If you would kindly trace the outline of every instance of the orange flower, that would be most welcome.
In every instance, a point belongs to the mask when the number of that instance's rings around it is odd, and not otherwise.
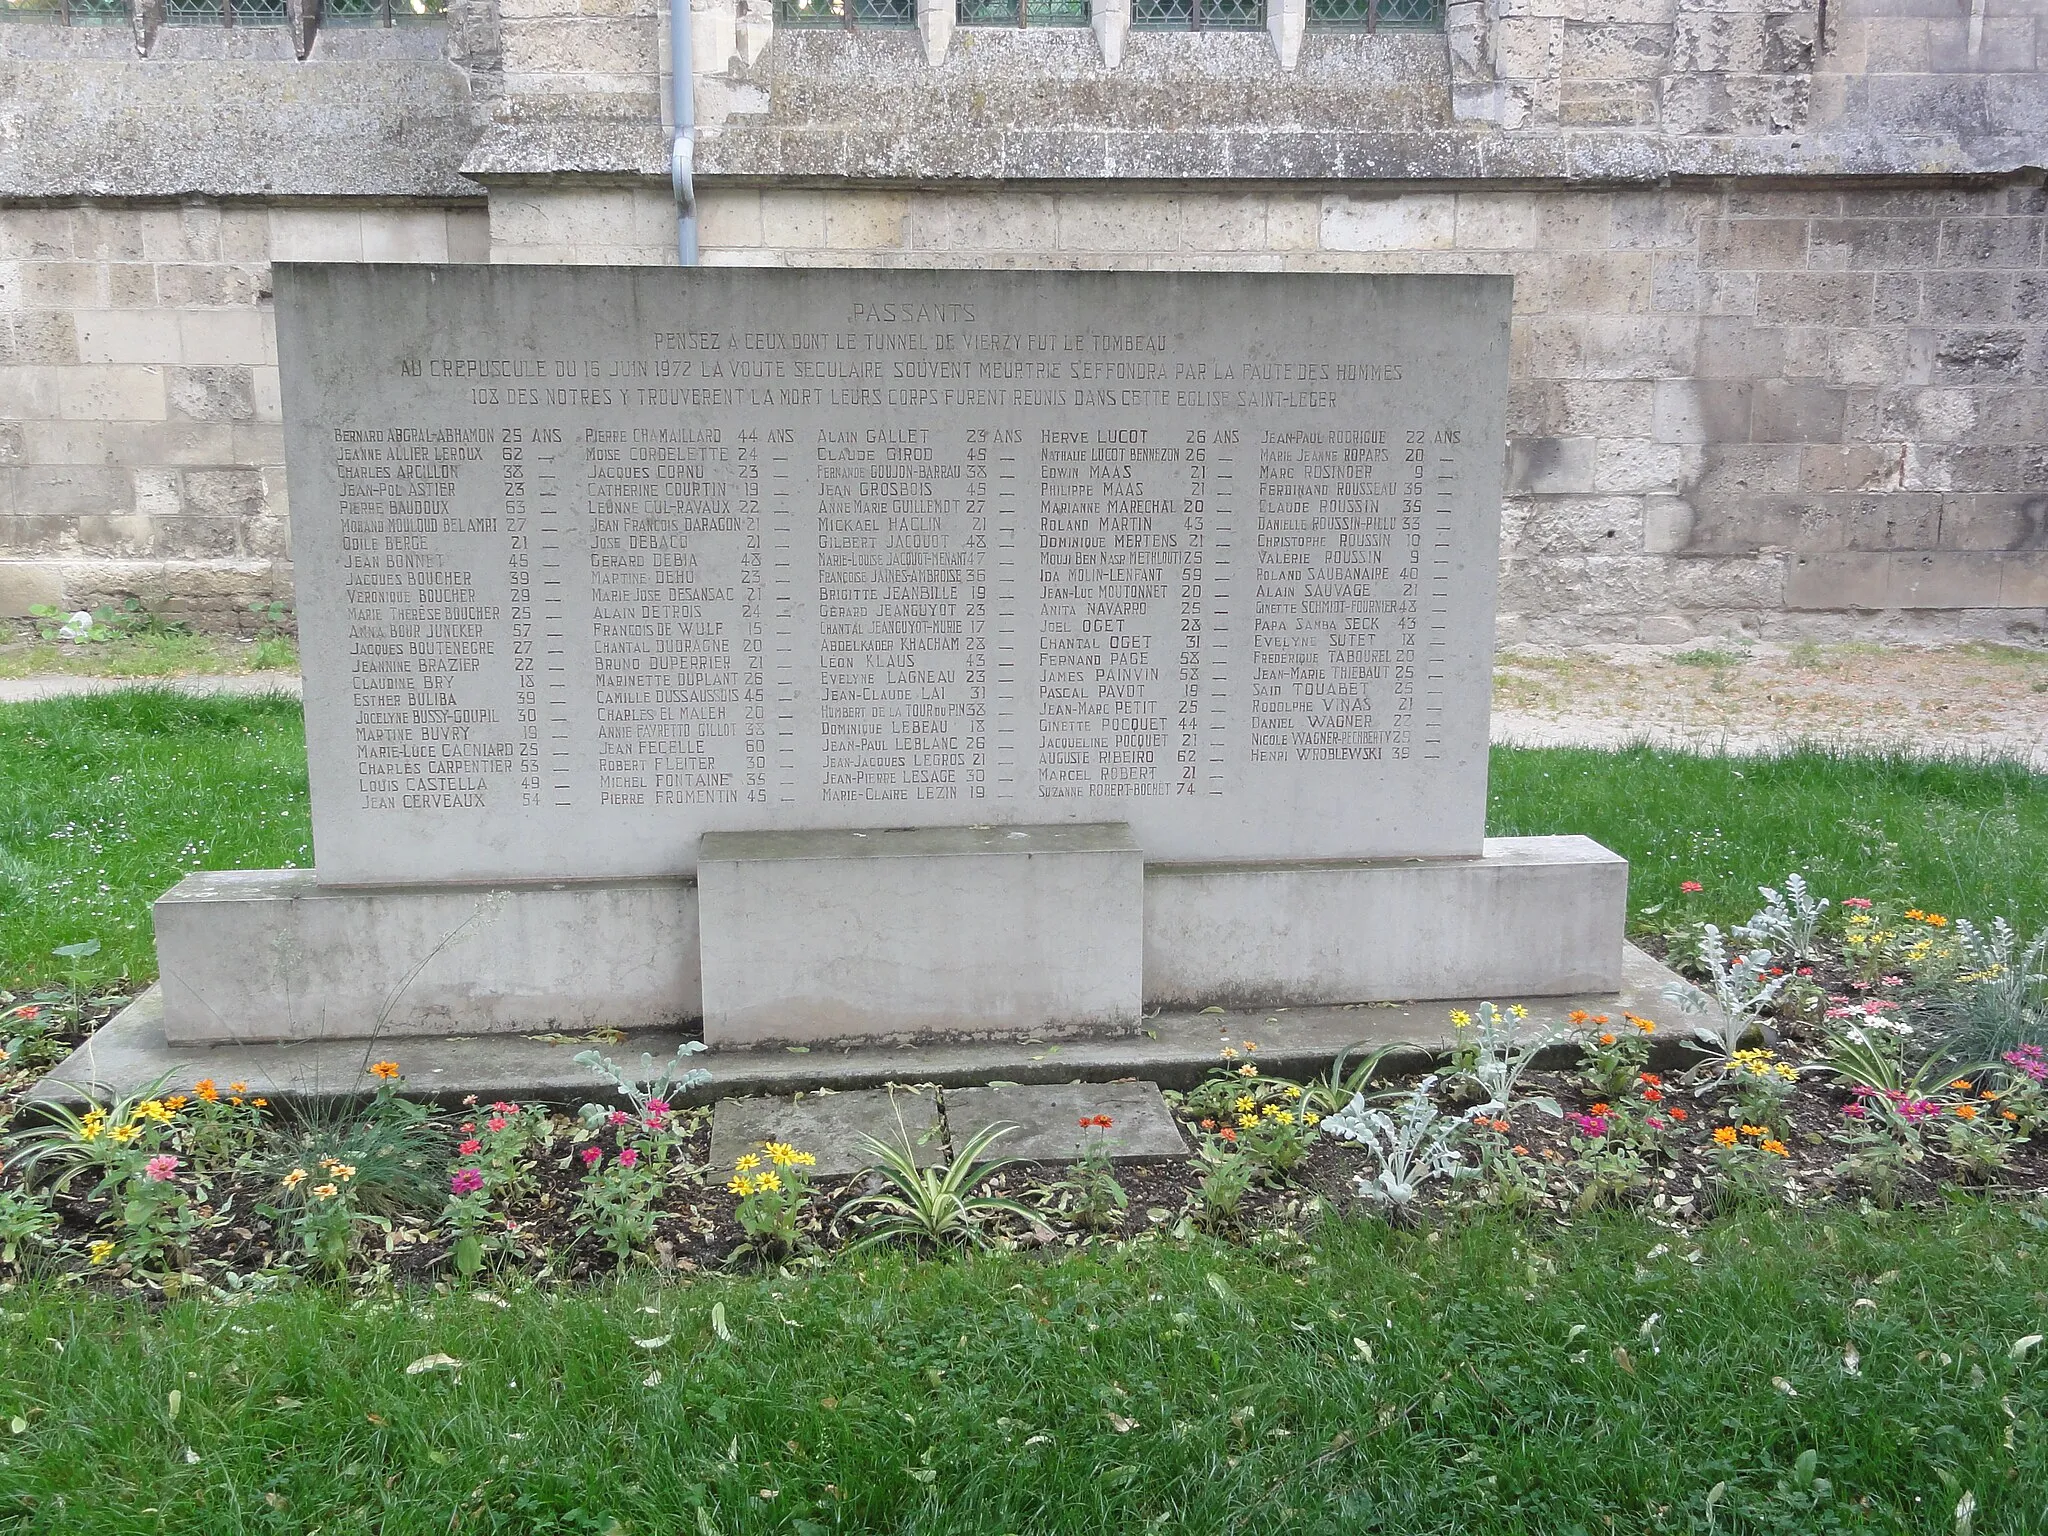
[[[1960,1104],[1955,1107],[1956,1116],[1964,1120],[1974,1120],[1978,1114],[1978,1108],[1972,1104]]]
[[[1595,1103],[1589,1107],[1588,1113],[1593,1116],[1604,1116],[1610,1113],[1610,1105],[1604,1101]]]
[[[1237,1140],[1237,1132],[1233,1127],[1225,1126],[1218,1133],[1221,1138],[1227,1141],[1234,1142]]]
[[[401,1074],[398,1064],[392,1061],[380,1061],[370,1065],[368,1070],[372,1076],[384,1081],[396,1081]]]
[[[1581,1009],[1571,1011],[1568,1015],[1568,1023],[1574,1026],[1582,1025],[1590,1021],[1592,1015],[1586,1010]]]
[[[1511,1148],[1512,1153],[1519,1156],[1530,1156],[1529,1149],[1525,1146],[1517,1144]]]
[[[195,1086],[194,1093],[200,1100],[209,1103],[218,1102],[220,1094],[212,1079],[201,1079]]]
[[[228,1091],[235,1094],[246,1093],[248,1086],[245,1082],[237,1081],[229,1083]]]
[[[1674,1107],[1668,1112],[1671,1119],[1683,1122],[1689,1118],[1688,1111],[1681,1107]]]
[[[1664,1097],[1660,1089],[1653,1087],[1645,1088],[1642,1096],[1646,1102],[1656,1103],[1662,1101]]]
[[[1764,1151],[1783,1158],[1789,1156],[1789,1151],[1782,1142],[1775,1139],[1766,1139],[1761,1144]]]
[[[1603,1033],[1599,1038],[1599,1043],[1603,1046],[1611,1046],[1616,1043],[1616,1036],[1611,1033]]]

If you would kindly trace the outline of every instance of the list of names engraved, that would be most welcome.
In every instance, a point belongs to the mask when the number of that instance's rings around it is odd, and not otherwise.
[[[1129,820],[1152,860],[1178,861],[1471,855],[1481,840],[1508,292],[1504,278],[281,267],[277,286],[319,871],[338,883],[617,877],[688,872],[706,830]]]

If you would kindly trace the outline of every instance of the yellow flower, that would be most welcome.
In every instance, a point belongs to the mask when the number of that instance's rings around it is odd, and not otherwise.
[[[114,1140],[124,1145],[132,1141],[141,1134],[143,1127],[140,1122],[131,1120],[129,1123],[117,1128],[111,1133]]]
[[[756,1190],[768,1192],[778,1191],[783,1187],[780,1178],[773,1170],[765,1170],[755,1180]]]
[[[1738,1139],[1737,1133],[1734,1128],[1725,1125],[1716,1128],[1713,1134],[1713,1139],[1718,1145],[1726,1147],[1735,1145]]]
[[[737,1175],[728,1182],[727,1188],[733,1193],[743,1198],[749,1196],[754,1190],[754,1181],[745,1175]]]
[[[371,1075],[383,1081],[395,1081],[401,1076],[401,1069],[395,1061],[381,1061],[372,1064],[368,1069]]]
[[[1303,1089],[1295,1085],[1288,1085],[1283,1090],[1283,1096],[1291,1100],[1297,1100],[1302,1097]]]
[[[105,1114],[103,1110],[95,1109],[88,1112],[81,1122],[80,1131],[81,1139],[89,1142],[97,1139],[105,1130]]]
[[[168,1124],[175,1118],[174,1111],[161,1100],[149,1099],[137,1104],[134,1114],[137,1120],[146,1119],[161,1124]]]
[[[1268,1105],[1267,1114],[1284,1125],[1291,1125],[1295,1123],[1295,1117],[1292,1112]]]
[[[1259,1116],[1250,1114],[1239,1116],[1238,1123],[1239,1128],[1244,1129],[1255,1128],[1259,1122]]]
[[[748,1153],[737,1158],[734,1165],[736,1173],[745,1174],[760,1166],[761,1159],[756,1154]]]
[[[335,1197],[339,1192],[336,1186],[331,1183],[324,1183],[313,1188],[312,1193],[317,1198],[326,1199]]]
[[[307,1178],[306,1170],[302,1168],[295,1168],[280,1181],[283,1188],[290,1189],[295,1188]]]
[[[1302,1116],[1304,1125],[1311,1127],[1318,1125],[1321,1119],[1320,1115],[1313,1113],[1306,1113]]]
[[[1469,1026],[1472,1022],[1470,1014],[1464,1010],[1453,1010],[1449,1016],[1454,1026],[1461,1028]]]
[[[90,1263],[97,1266],[107,1263],[116,1252],[117,1245],[108,1239],[94,1240],[89,1246],[88,1255]]]
[[[771,1162],[781,1169],[796,1166],[810,1166],[815,1164],[815,1156],[799,1150],[790,1144],[779,1142],[764,1143],[764,1150]]]
[[[1524,1019],[1529,1015],[1526,1006],[1517,1003],[1511,1005],[1507,1010],[1509,1014],[1517,1019]]]
[[[1256,1100],[1252,1097],[1247,1095],[1238,1097],[1234,1102],[1233,1108],[1240,1113],[1249,1113],[1255,1111],[1257,1107]]]

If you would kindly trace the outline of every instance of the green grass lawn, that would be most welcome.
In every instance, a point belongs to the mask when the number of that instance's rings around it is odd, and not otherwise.
[[[1886,1215],[1748,1211],[1687,1231],[1635,1214],[1559,1222],[1465,1217],[1423,1234],[1343,1218],[1255,1248],[1160,1240],[1115,1250],[923,1263],[873,1253],[787,1274],[467,1292],[293,1289],[172,1302],[0,1277],[0,1530],[40,1532],[611,1533],[1014,1532],[1761,1533],[2037,1533],[2048,1529],[2048,1346],[2025,1341],[2048,1330],[2048,1211],[2039,1199]],[[1695,910],[1735,921],[1753,910],[1751,887],[1802,867],[1826,895],[1896,896],[1948,912],[2048,916],[2048,779],[2013,768],[1808,755],[1732,761],[1645,751],[1505,750],[1494,753],[1493,832],[1583,831],[1630,856],[1637,916],[1668,910],[1681,879],[1705,884]],[[147,903],[188,869],[309,863],[304,752],[296,702],[138,692],[0,708],[0,986],[55,975],[52,947],[98,936],[110,974],[153,975]]]
[[[2048,1349],[2020,1344],[2048,1317],[2048,1223],[2038,1213],[1969,1206],[1938,1217],[1735,1216],[1693,1236],[1622,1216],[1546,1230],[1482,1219],[1426,1236],[1332,1221],[1307,1245],[1260,1254],[1198,1242],[1040,1260],[1011,1256],[919,1265],[887,1255],[834,1262],[818,1274],[559,1292],[419,1295],[351,1302],[319,1291],[150,1312],[143,1303],[33,1290],[0,1299],[0,1526],[48,1532],[628,1532],[1354,1532],[1423,1533],[1825,1532],[2036,1533],[2048,1528]]]
[[[1823,893],[1897,897],[1936,910],[1984,919],[2005,913],[2029,928],[2048,918],[2048,778],[2017,767],[1806,753],[1775,759],[1717,759],[1656,750],[1505,749],[1494,750],[1488,830],[1500,835],[1579,831],[1626,855],[1632,863],[1631,909],[1638,917],[1675,900],[1681,879],[1706,885],[1695,910],[1731,924],[1755,910],[1754,886],[1801,868]],[[98,937],[104,976],[146,981],[156,974],[147,905],[189,869],[303,866],[312,862],[300,706],[285,698],[194,698],[144,690],[0,707],[0,988],[53,976],[52,948]]]

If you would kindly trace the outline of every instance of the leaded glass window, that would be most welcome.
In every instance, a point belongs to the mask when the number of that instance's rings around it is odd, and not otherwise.
[[[1086,26],[1091,22],[1089,0],[958,0],[957,18],[960,25],[1033,27],[1044,26]]]
[[[392,26],[415,21],[439,19],[445,15],[446,0],[322,0],[322,24],[334,26]]]
[[[1256,30],[1266,27],[1265,0],[1133,0],[1131,19],[1133,27],[1154,29],[1207,30]]]
[[[72,25],[127,24],[131,16],[127,0],[0,0],[0,20],[12,19],[46,21]]]
[[[780,24],[792,26],[888,27],[912,27],[916,25],[915,0],[777,0],[777,19]]]
[[[1307,22],[1313,28],[1381,30],[1442,30],[1445,24],[1445,0],[1307,0]]]
[[[287,18],[284,0],[165,0],[164,21],[173,25],[236,25],[240,26],[283,25]]]

